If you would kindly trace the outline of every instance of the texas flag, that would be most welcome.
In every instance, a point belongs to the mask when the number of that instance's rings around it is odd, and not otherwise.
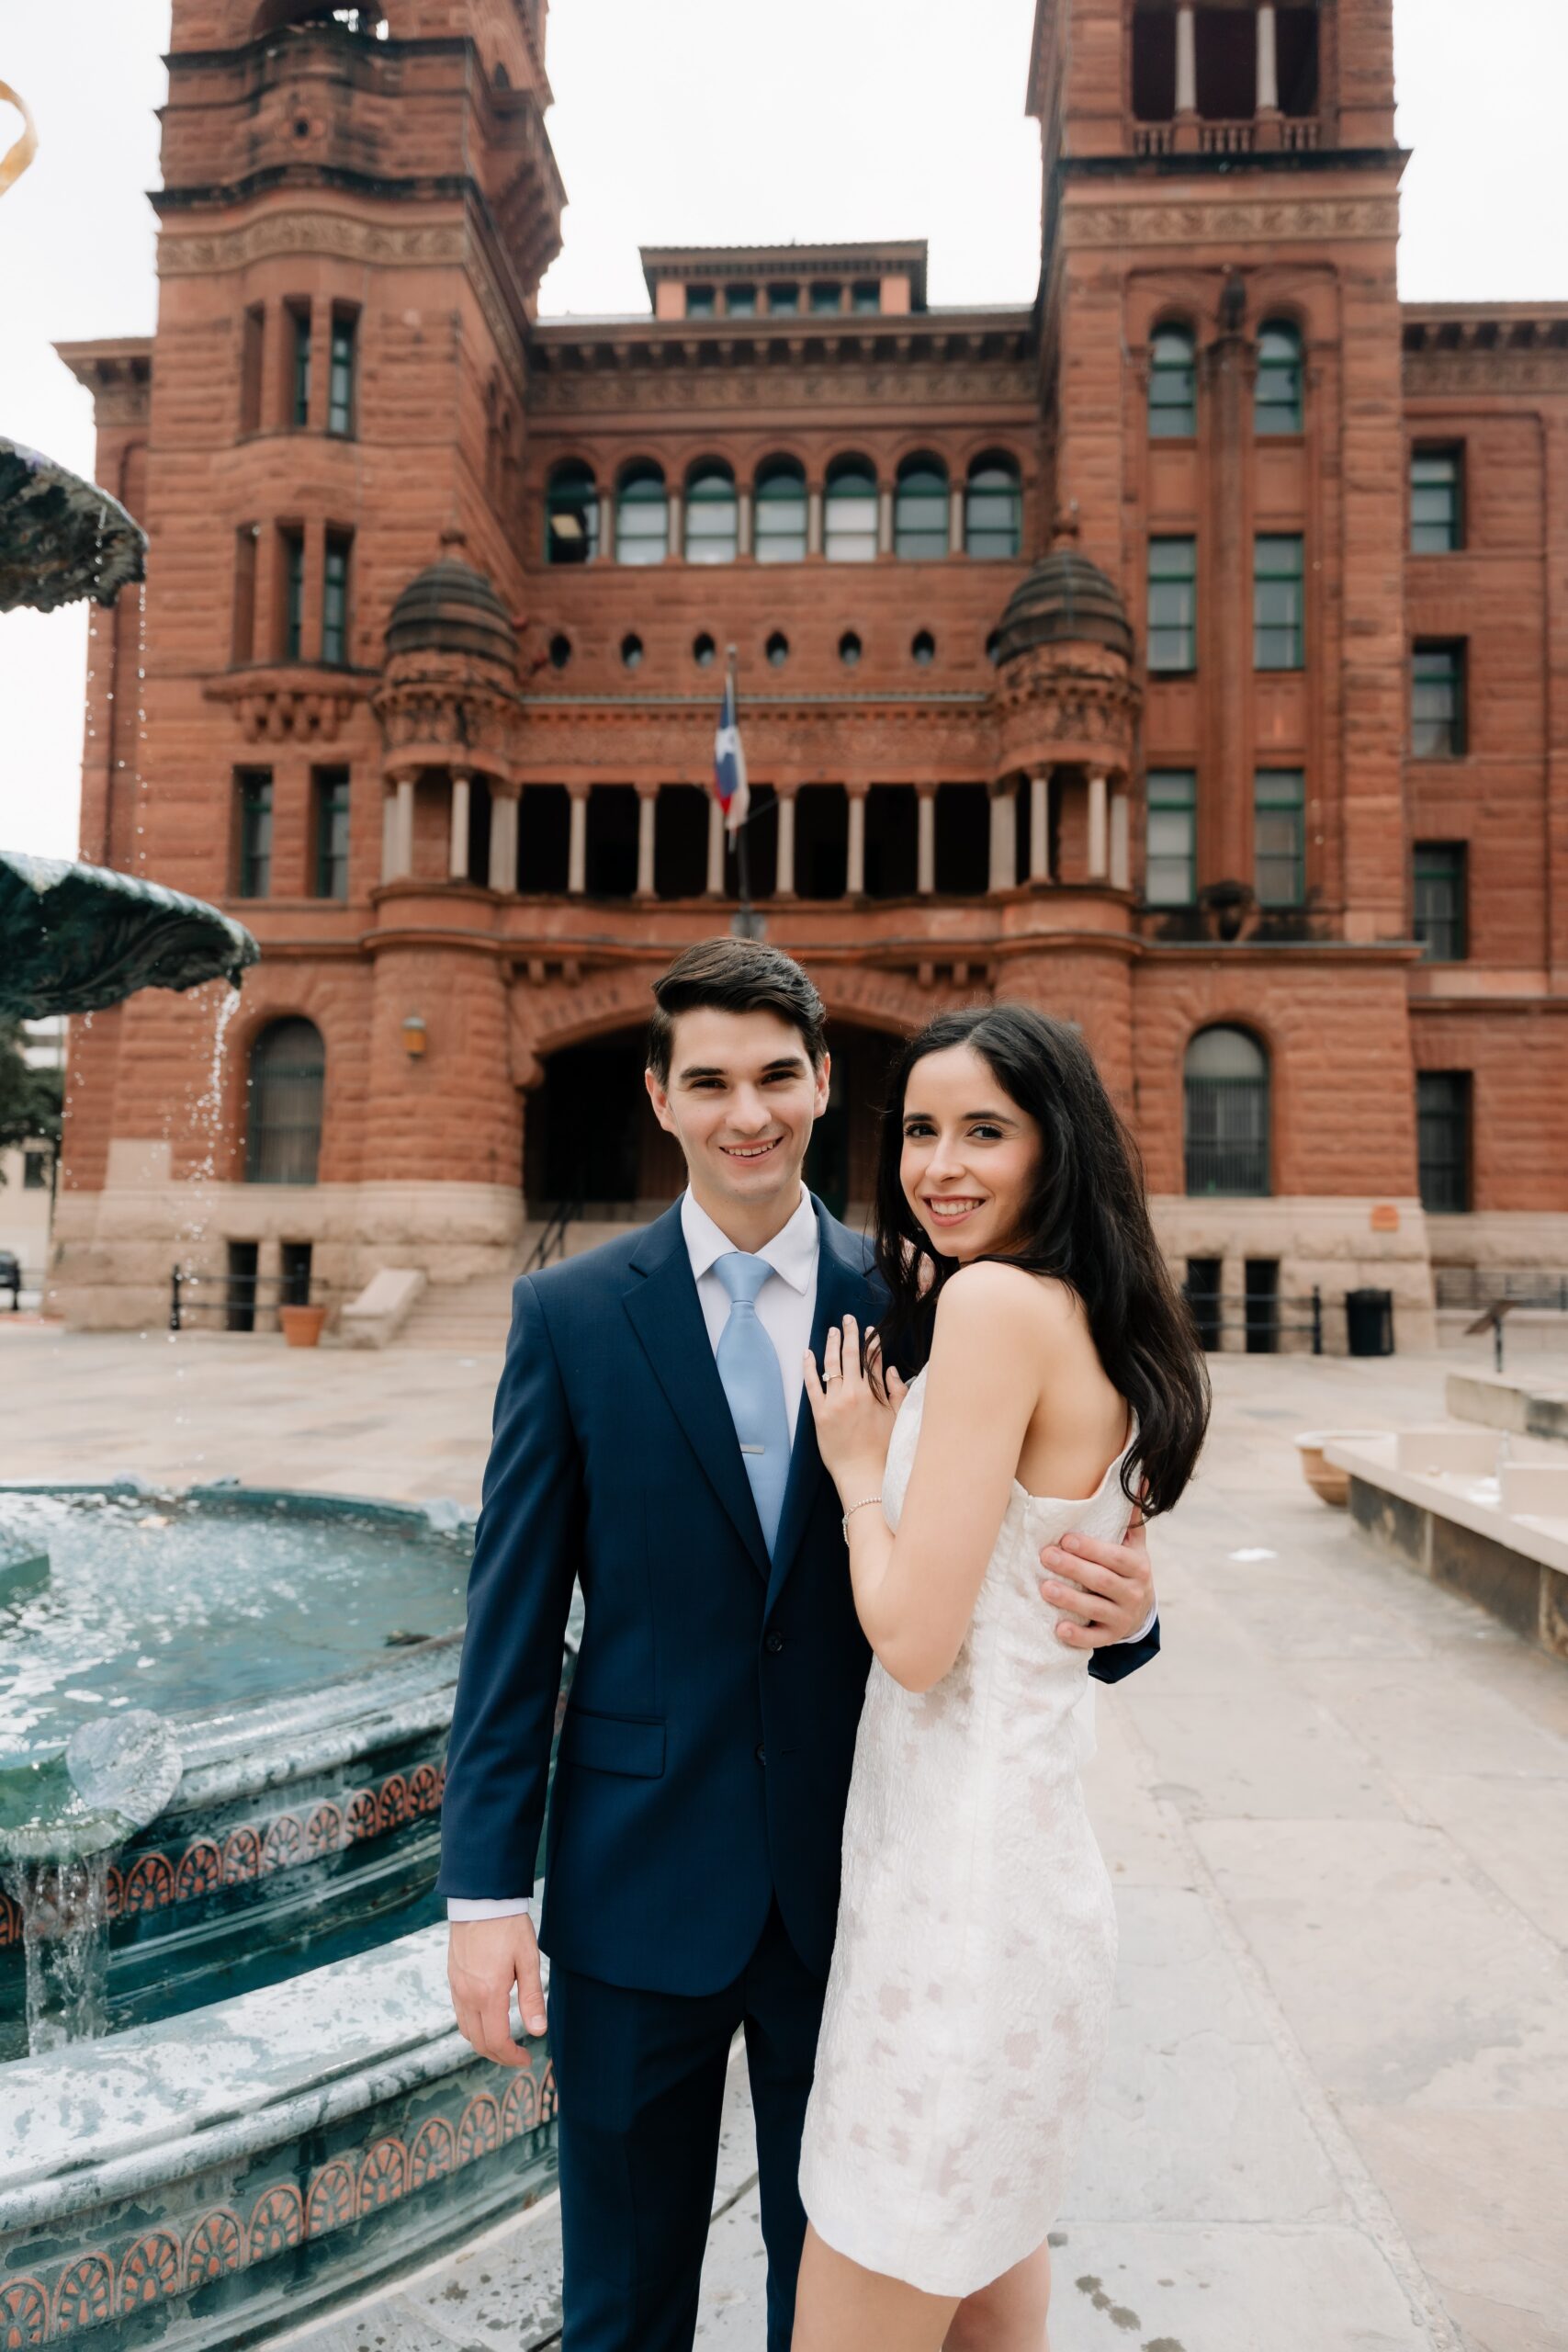
[[[733,835],[746,820],[749,807],[749,791],[745,759],[737,718],[733,677],[727,680],[714,748],[715,792],[725,812],[727,831]]]

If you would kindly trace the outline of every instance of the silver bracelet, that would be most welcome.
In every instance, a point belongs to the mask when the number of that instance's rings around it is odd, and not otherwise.
[[[879,1494],[862,1498],[849,1508],[841,1516],[841,1528],[844,1539],[848,1541],[848,1521],[853,1512],[873,1503],[881,1503],[883,1497]]]

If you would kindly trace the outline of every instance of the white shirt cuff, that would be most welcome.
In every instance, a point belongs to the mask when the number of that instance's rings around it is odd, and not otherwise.
[[[1158,1615],[1157,1600],[1151,1609],[1144,1623],[1134,1634],[1129,1638],[1131,1642],[1137,1643],[1146,1639],[1156,1624]]]
[[[513,1917],[527,1911],[530,1906],[530,1899],[525,1897],[504,1898],[466,1898],[447,1897],[447,1916],[449,1921],[454,1921]]]

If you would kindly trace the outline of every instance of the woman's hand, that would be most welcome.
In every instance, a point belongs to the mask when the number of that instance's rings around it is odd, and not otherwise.
[[[884,1470],[894,1418],[907,1390],[897,1371],[881,1366],[879,1337],[869,1331],[865,1351],[886,1393],[880,1393],[865,1371],[856,1318],[846,1315],[841,1329],[830,1329],[826,1336],[821,1374],[809,1349],[804,1358],[804,1385],[815,1420],[819,1453],[845,1501],[855,1500],[875,1489]]]

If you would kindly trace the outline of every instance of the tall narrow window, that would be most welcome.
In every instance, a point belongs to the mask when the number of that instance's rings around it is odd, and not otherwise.
[[[687,479],[684,509],[684,558],[689,563],[728,563],[736,560],[739,544],[739,512],[735,483],[729,467],[716,460],[696,466]]]
[[[303,428],[309,424],[311,367],[311,318],[309,306],[290,306],[288,312],[291,340],[291,364],[289,424],[296,428]]]
[[[237,895],[243,899],[264,899],[270,895],[273,808],[273,775],[268,769],[237,770],[235,778],[238,819]]]
[[[258,1035],[253,1046],[249,1069],[246,1179],[248,1182],[315,1183],[321,1133],[325,1050],[320,1031],[307,1019],[291,1017],[273,1022]]]
[[[1412,753],[1418,758],[1459,757],[1466,751],[1465,646],[1462,640],[1416,644],[1413,655],[1412,696]]]
[[[1187,328],[1168,325],[1156,331],[1151,343],[1148,426],[1151,438],[1191,437],[1197,431],[1197,380],[1194,337]]]
[[[755,559],[759,563],[796,562],[806,559],[807,540],[807,495],[804,470],[795,459],[781,458],[767,460],[760,470],[756,481],[753,537]]]
[[[255,303],[245,310],[242,327],[240,424],[242,435],[256,432],[261,425],[265,334],[265,307]]]
[[[1415,937],[1420,943],[1425,960],[1455,961],[1463,959],[1467,952],[1467,844],[1450,842],[1418,842],[1414,845],[1413,903]]]
[[[878,495],[875,475],[868,462],[856,457],[839,459],[829,469],[824,511],[824,552],[829,561],[870,561],[877,555]]]
[[[1255,394],[1255,430],[1261,436],[1300,434],[1303,428],[1303,367],[1301,336],[1293,325],[1278,322],[1264,324],[1259,332]]]
[[[1188,907],[1194,902],[1196,888],[1196,774],[1190,770],[1155,770],[1146,778],[1147,818],[1145,903],[1152,907]]]
[[[1148,585],[1148,667],[1152,673],[1185,673],[1196,669],[1196,540],[1190,537],[1156,538],[1150,541]]]
[[[255,596],[258,532],[255,524],[243,524],[236,530],[234,585],[231,660],[235,666],[254,661],[255,650]]]
[[[355,432],[357,317],[353,311],[334,308],[331,328],[328,430],[334,435],[348,435]]]
[[[936,560],[946,556],[949,545],[950,498],[947,470],[939,458],[922,456],[906,459],[898,470],[894,506],[894,544],[896,556],[907,560]]]
[[[1305,834],[1304,776],[1300,771],[1265,770],[1255,775],[1255,886],[1259,904],[1265,908],[1288,909],[1303,906],[1305,897]]]
[[[1462,450],[1458,447],[1414,449],[1411,459],[1411,551],[1434,554],[1457,550],[1463,547]]]
[[[281,615],[281,659],[292,662],[302,658],[304,588],[304,536],[299,526],[284,526],[279,530]]]
[[[314,895],[322,899],[344,900],[347,899],[350,796],[350,774],[346,768],[317,769],[314,774]]]
[[[1301,535],[1259,535],[1255,538],[1254,587],[1255,666],[1259,671],[1298,670],[1304,665],[1304,544]]]
[[[324,664],[342,665],[349,660],[349,595],[352,535],[344,532],[327,533],[324,552],[321,658]]]
[[[1184,1069],[1185,1178],[1188,1196],[1262,1197],[1270,1192],[1270,1125],[1269,1064],[1262,1046],[1248,1032],[1233,1026],[1216,1026],[1199,1033],[1188,1046]]]
[[[617,563],[642,566],[664,561],[668,552],[669,525],[668,497],[662,470],[652,461],[639,461],[625,469],[617,492],[615,527],[615,557]]]
[[[599,507],[597,486],[592,468],[581,460],[564,460],[552,469],[547,484],[546,504],[546,560],[552,565],[582,564],[598,555]]]
[[[980,458],[970,469],[965,488],[964,513],[964,552],[968,557],[985,560],[1017,560],[1021,545],[1021,493],[1018,468],[1012,459],[1001,455]]]
[[[1416,1074],[1419,1191],[1423,1207],[1431,1214],[1464,1214],[1471,1206],[1472,1075],[1468,1072],[1421,1071]]]

